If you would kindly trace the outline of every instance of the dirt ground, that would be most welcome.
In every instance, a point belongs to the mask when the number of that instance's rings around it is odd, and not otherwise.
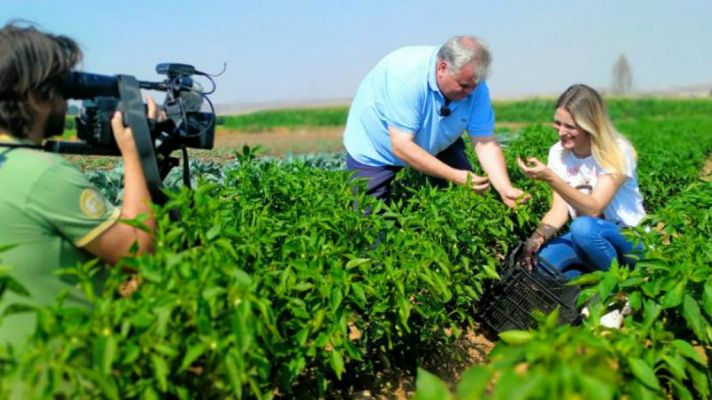
[[[216,132],[215,145],[213,150],[203,154],[218,158],[231,158],[235,151],[246,145],[251,147],[260,146],[264,148],[264,155],[278,156],[302,154],[327,153],[336,153],[344,150],[342,142],[343,136],[343,127],[310,127],[296,130],[285,129],[269,132],[236,132],[219,128]],[[518,129],[527,124],[507,122],[497,122],[497,128]]]
[[[214,147],[212,150],[203,150],[189,149],[189,159],[220,162],[230,161],[235,158],[235,153],[241,151],[244,146],[255,147],[260,146],[264,150],[259,154],[268,156],[283,157],[289,155],[325,153],[337,153],[343,151],[342,138],[343,128],[337,127],[329,128],[313,128],[290,131],[285,129],[271,132],[237,132],[220,129],[216,131]],[[107,170],[113,168],[120,159],[117,157],[66,155],[68,159],[83,170],[98,169]]]
[[[286,128],[267,132],[241,132],[228,130],[218,127],[215,134],[215,141],[213,150],[204,150],[188,149],[191,159],[209,160],[218,162],[234,160],[236,152],[241,151],[244,146],[255,147],[260,146],[262,150],[261,155],[281,157],[293,155],[324,153],[339,153],[343,151],[343,127],[311,127],[292,130]],[[83,169],[111,169],[116,163],[118,157],[82,156],[76,156],[68,155],[69,159],[76,162]],[[497,128],[519,129],[524,125],[520,123],[498,122]]]
[[[293,154],[333,153],[343,151],[342,139],[343,127],[330,127],[328,128],[312,128],[289,131],[285,130],[270,132],[234,132],[221,129],[216,132],[215,145],[212,151],[215,155],[230,154],[246,145],[251,147],[260,146],[265,149],[264,155],[281,156]]]
[[[470,367],[477,364],[487,363],[487,356],[494,346],[494,342],[475,329],[469,329],[452,343],[442,345],[430,350],[428,355],[424,356],[419,361],[418,366],[436,375],[453,387],[458,383],[462,374]],[[362,400],[370,399],[385,400],[403,400],[413,398],[416,390],[416,377],[408,371],[395,370],[378,373],[371,389],[351,393],[347,398]]]

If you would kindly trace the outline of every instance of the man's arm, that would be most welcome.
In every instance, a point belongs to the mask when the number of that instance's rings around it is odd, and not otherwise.
[[[470,181],[471,189],[478,193],[482,193],[488,189],[489,185],[487,177],[480,177],[469,171],[456,169],[451,167],[430,154],[415,143],[413,134],[398,129],[394,127],[389,127],[388,129],[394,154],[400,159],[413,168],[430,176],[444,179],[457,184],[466,185],[469,177]]]
[[[509,178],[503,153],[501,147],[493,135],[489,136],[471,136],[474,148],[480,164],[505,204],[510,207],[516,206],[517,202],[527,201],[528,197],[525,192],[512,186]]]
[[[129,225],[119,222],[112,225],[85,246],[88,251],[113,265],[122,257],[128,254],[130,249],[135,241],[138,245],[138,253],[149,252],[153,251],[153,233],[155,229],[155,223],[151,215],[151,199],[145,179],[131,129],[123,126],[120,113],[116,113],[111,122],[117,144],[120,148],[124,164],[125,173],[124,180],[124,199],[121,209],[121,219],[132,219],[144,214],[150,217],[143,222],[149,229],[149,233]],[[152,98],[149,102],[149,109],[152,102]]]

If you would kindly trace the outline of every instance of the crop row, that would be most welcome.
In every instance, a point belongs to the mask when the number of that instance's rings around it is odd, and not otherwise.
[[[417,354],[435,343],[451,340],[446,334],[470,326],[484,283],[497,276],[497,265],[511,247],[529,233],[548,203],[549,190],[515,173],[514,155],[544,156],[556,137],[550,128],[536,124],[523,130],[507,149],[507,161],[515,183],[531,192],[535,201],[514,211],[505,208],[492,193],[479,197],[460,187],[443,190],[431,188],[419,174],[405,173],[397,179],[396,201],[389,206],[358,195],[356,199],[344,171],[332,170],[343,160],[324,157],[291,161],[258,159],[248,148],[230,165],[195,163],[197,190],[176,190],[169,205],[155,210],[159,224],[156,254],[124,259],[120,268],[112,269],[102,291],[96,294],[91,279],[100,266],[91,263],[64,270],[79,281],[93,307],[89,310],[61,307],[61,296],[56,305],[38,309],[40,324],[28,350],[20,357],[0,353],[0,392],[27,397],[179,397],[272,397],[276,395],[316,397],[343,386],[371,380],[380,367],[396,363],[413,367]],[[693,183],[712,146],[709,119],[698,117],[620,123],[640,152],[640,182],[650,210],[658,213],[651,223],[667,234],[644,234],[653,258],[673,266],[687,259],[704,264],[710,253],[704,234],[709,234],[709,187]],[[691,274],[679,290],[680,275],[661,275],[659,288],[645,278],[671,269],[652,261],[631,272],[616,268],[608,275],[592,275],[600,301],[591,309],[598,314],[621,293],[633,298],[636,312],[625,325],[631,329],[638,324],[639,333],[621,334],[621,349],[579,358],[586,368],[603,359],[617,362],[621,373],[599,381],[616,384],[631,377],[642,380],[635,393],[656,393],[645,365],[662,368],[656,357],[682,358],[686,380],[666,380],[655,373],[658,385],[692,384],[696,394],[704,394],[697,363],[687,345],[707,342],[708,328],[690,328],[690,298],[704,310],[699,295],[707,290],[697,275]],[[594,328],[556,328],[550,322],[537,332],[509,336],[512,350],[496,350],[491,366],[502,371],[522,363],[515,356],[536,343],[548,343],[556,352],[541,353],[541,358],[552,362],[539,364],[537,354],[526,359],[531,372],[576,356],[581,348],[609,348]],[[93,177],[111,198],[119,197],[119,170]],[[683,218],[683,212],[692,208],[705,223]],[[637,340],[651,345],[626,352]],[[3,290],[14,289],[2,276]],[[169,215],[177,210],[181,218],[172,221]],[[682,290],[680,303],[673,297]],[[662,307],[660,297],[670,297]]]
[[[700,180],[691,184],[648,220],[656,228],[650,231],[640,230],[636,233],[645,244],[646,254],[633,270],[615,266],[608,272],[599,272],[582,277],[576,282],[585,286],[580,301],[587,303],[592,315],[581,327],[557,326],[556,312],[542,319],[541,325],[535,331],[510,331],[501,334],[502,340],[490,354],[491,363],[483,366],[476,366],[464,373],[455,395],[451,395],[446,385],[424,370],[419,372],[417,398],[439,399],[584,398],[599,399],[628,398],[642,399],[675,398],[681,399],[710,398],[712,378],[708,364],[712,351],[712,244],[708,239],[712,234],[712,189],[707,181]],[[621,330],[610,330],[599,325],[598,317],[614,308],[620,309],[625,300],[632,309]]]

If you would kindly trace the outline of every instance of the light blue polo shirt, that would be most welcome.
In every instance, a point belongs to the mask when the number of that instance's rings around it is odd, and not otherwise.
[[[469,97],[449,103],[451,114],[446,117],[439,116],[439,111],[446,101],[437,85],[436,76],[437,47],[419,46],[402,48],[391,53],[381,60],[362,81],[351,105],[344,134],[344,145],[348,153],[358,162],[370,166],[406,166],[393,152],[387,127],[392,126],[406,132],[413,132],[417,144],[431,154],[435,155],[450,146],[466,131],[472,136],[489,136],[493,134],[495,117],[491,104],[488,87],[483,80]]]

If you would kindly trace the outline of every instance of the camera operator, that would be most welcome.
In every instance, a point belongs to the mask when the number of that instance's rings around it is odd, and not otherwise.
[[[79,170],[57,154],[43,152],[30,146],[41,144],[43,140],[62,133],[68,104],[61,92],[60,82],[81,59],[81,51],[75,41],[65,36],[44,33],[31,26],[24,27],[11,23],[0,29],[0,221],[0,247],[12,245],[11,249],[0,252],[0,264],[14,267],[9,274],[31,292],[29,298],[7,293],[0,301],[0,313],[12,302],[36,305],[51,304],[60,291],[69,290],[68,302],[79,305],[84,301],[79,291],[55,273],[56,269],[87,261],[95,256],[112,265],[129,253],[135,242],[139,253],[152,251],[154,222],[151,218],[151,200],[131,129],[124,126],[120,112],[115,113],[110,123],[125,166],[124,202],[120,209],[110,204]],[[4,317],[0,325],[0,344],[11,343],[17,345],[34,330],[35,314],[30,312]],[[143,214],[149,217],[142,222],[149,228],[149,233],[122,223],[118,219],[133,219]],[[148,98],[148,117],[156,118],[156,104]]]

